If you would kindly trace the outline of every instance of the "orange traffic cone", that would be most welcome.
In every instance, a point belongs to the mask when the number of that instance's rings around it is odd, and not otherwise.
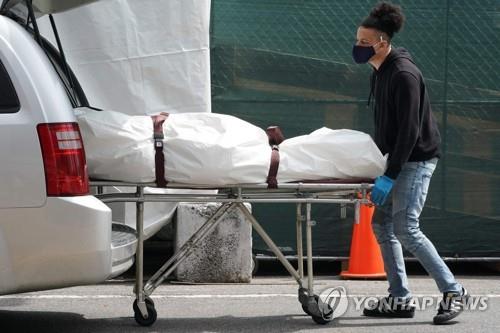
[[[383,261],[379,245],[373,233],[371,223],[374,211],[374,207],[372,205],[362,204],[360,207],[360,222],[354,225],[350,255],[347,271],[342,271],[340,275],[343,279],[357,278],[368,279],[372,278],[376,279],[381,278],[386,278]]]

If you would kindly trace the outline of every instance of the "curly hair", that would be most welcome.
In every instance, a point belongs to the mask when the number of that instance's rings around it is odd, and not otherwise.
[[[403,26],[405,18],[405,16],[403,15],[401,7],[387,2],[380,2],[372,9],[369,15],[362,21],[361,26],[367,28],[372,28],[380,31],[386,34],[391,40],[395,33],[399,32]]]

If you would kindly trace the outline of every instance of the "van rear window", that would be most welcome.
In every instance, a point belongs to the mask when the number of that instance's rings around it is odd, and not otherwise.
[[[20,105],[18,97],[11,80],[6,69],[0,60],[0,113],[17,113],[20,109]]]

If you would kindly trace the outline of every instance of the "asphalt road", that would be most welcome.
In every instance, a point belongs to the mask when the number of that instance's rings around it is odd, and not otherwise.
[[[344,315],[325,326],[316,324],[303,312],[297,300],[297,285],[290,277],[258,277],[250,284],[230,284],[191,285],[176,283],[163,284],[152,296],[158,312],[158,319],[152,327],[140,327],[134,322],[132,307],[133,297],[131,280],[116,281],[96,286],[87,286],[0,297],[0,332],[69,332],[262,332],[381,332],[385,333],[398,332],[470,332],[500,332],[500,275],[490,275],[458,276],[459,280],[468,288],[473,295],[487,297],[487,310],[466,311],[449,325],[435,326],[431,324],[435,309],[429,308],[418,311],[413,319],[375,319],[363,317],[360,310],[356,309],[356,302],[367,296],[386,296],[387,281],[344,281],[335,276],[321,276],[316,279],[315,290],[319,292],[325,288],[342,286],[347,290],[349,307]],[[410,284],[415,296],[439,299],[440,295],[433,280],[423,275],[410,276]]]

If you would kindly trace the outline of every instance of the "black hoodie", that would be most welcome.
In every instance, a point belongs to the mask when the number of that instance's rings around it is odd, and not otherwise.
[[[374,70],[371,80],[371,90],[370,95],[375,97],[374,113],[375,123],[375,142],[383,154],[389,154],[388,166],[385,175],[395,180],[406,162],[425,161],[435,157],[440,157],[440,135],[436,121],[432,113],[429,99],[422,74],[413,61],[409,53],[404,48],[393,48],[378,70]]]

